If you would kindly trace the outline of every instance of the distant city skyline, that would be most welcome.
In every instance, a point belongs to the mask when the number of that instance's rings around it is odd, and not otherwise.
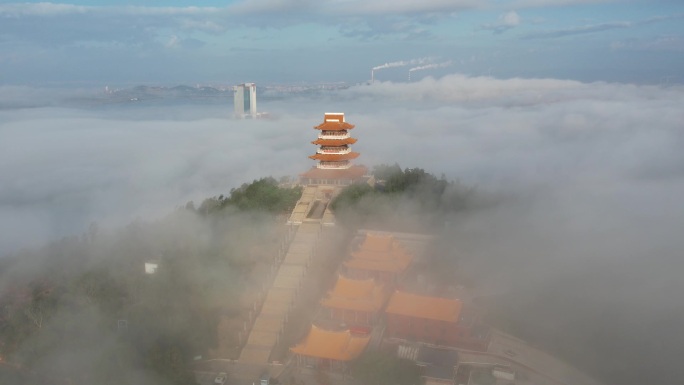
[[[612,0],[435,0],[386,2],[378,0],[317,1],[301,0],[167,1],[94,1],[77,0],[61,3],[32,1],[0,4],[0,85],[91,86],[142,83],[171,84],[268,82],[369,82],[372,68],[394,63],[408,64],[384,67],[374,73],[376,81],[407,81],[410,68],[412,80],[454,73],[500,77],[564,78],[585,81],[610,81],[665,84],[684,82],[684,4],[678,1]]]

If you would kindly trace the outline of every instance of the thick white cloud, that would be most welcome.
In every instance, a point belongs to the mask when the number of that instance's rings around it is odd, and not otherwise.
[[[305,153],[308,132],[278,132],[279,123],[274,121],[242,122],[228,120],[229,107],[203,108],[201,113],[195,108],[152,108],[153,114],[133,118],[139,111],[134,107],[122,115],[46,108],[0,112],[0,130],[2,134],[0,172],[3,182],[0,188],[0,247],[3,251],[35,241],[79,233],[92,221],[121,225],[139,216],[145,218],[166,214],[175,206],[227,192],[243,183],[262,176],[294,175],[309,163],[297,149]],[[310,126],[310,122],[300,122],[302,127]]]
[[[86,230],[91,220],[106,225],[123,225],[135,217],[152,218],[188,201],[227,192],[233,187],[265,175],[294,175],[312,166],[314,128],[326,110],[344,111],[352,124],[360,163],[372,164],[397,162],[404,167],[421,167],[476,187],[482,193],[501,197],[498,205],[454,217],[451,252],[461,260],[459,267],[477,276],[479,293],[508,293],[530,307],[531,322],[555,325],[552,341],[561,333],[572,338],[591,366],[593,353],[613,357],[619,364],[602,362],[598,370],[620,378],[606,383],[638,384],[640,378],[662,379],[661,383],[673,383],[681,365],[668,363],[667,357],[681,357],[682,290],[684,206],[680,201],[684,193],[684,130],[684,88],[579,82],[553,79],[500,79],[454,75],[411,83],[376,83],[310,97],[260,101],[260,106],[279,118],[272,121],[231,121],[231,105],[146,106],[140,104],[96,109],[6,108],[0,112],[0,250]],[[611,343],[598,347],[591,344],[597,334]],[[2,91],[38,95],[34,90],[13,88]],[[605,311],[625,322],[603,319]],[[639,351],[636,361],[630,359],[630,351]],[[666,362],[658,368],[649,363]]]
[[[670,143],[681,141],[683,88],[600,83],[591,84],[555,79],[498,79],[452,75],[439,79],[426,78],[414,83],[379,83],[353,87],[317,100],[263,101],[260,105],[282,117],[276,121],[239,122],[230,120],[230,106],[150,107],[146,110],[136,106],[91,111],[39,108],[20,110],[5,109],[0,115],[3,140],[0,146],[0,179],[7,181],[0,188],[0,205],[10,220],[3,224],[2,247],[30,239],[35,232],[56,235],[81,231],[92,220],[123,223],[137,215],[155,215],[188,201],[226,192],[237,184],[266,175],[296,175],[312,164],[306,157],[314,148],[308,143],[315,133],[309,129],[326,109],[343,110],[357,126],[358,149],[362,154],[361,160],[370,164],[398,162],[404,166],[417,166],[490,189],[523,190],[532,186],[576,184],[582,188],[634,183],[646,184],[681,178],[684,173],[683,159]],[[51,94],[26,88],[5,88],[6,93],[27,95],[14,106],[25,106],[30,99]]]
[[[684,224],[684,209],[679,197],[684,196],[683,120],[684,87],[662,87],[599,83],[590,84],[549,79],[500,79],[450,76],[411,84],[384,83],[348,89],[347,102],[367,105],[360,118],[354,119],[361,158],[379,162],[397,161],[404,167],[417,166],[461,180],[483,192],[501,194],[501,203],[488,209],[454,216],[451,226],[449,256],[459,259],[460,270],[474,275],[480,295],[499,294],[519,309],[520,315],[545,345],[561,350],[578,365],[592,370],[607,383],[639,384],[647,377],[663,383],[675,383],[682,370],[671,356],[679,357],[684,351],[677,329],[684,318],[684,302],[678,294],[684,289],[680,276],[684,263],[680,256],[684,243],[679,233]],[[612,362],[597,361],[597,357],[612,357]]]

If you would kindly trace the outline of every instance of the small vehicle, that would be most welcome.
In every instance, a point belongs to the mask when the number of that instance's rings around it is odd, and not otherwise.
[[[512,357],[516,356],[516,354],[513,350],[509,349],[506,349],[502,351],[507,355]]]
[[[218,374],[214,380],[214,384],[217,384],[224,385],[227,379],[227,373],[223,372],[222,372]]]

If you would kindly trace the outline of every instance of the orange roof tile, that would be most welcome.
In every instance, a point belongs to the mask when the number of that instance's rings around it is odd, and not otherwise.
[[[357,158],[360,154],[357,152],[351,152],[344,154],[316,154],[308,157],[316,160],[327,161],[331,161],[348,160]]]
[[[312,144],[324,146],[339,146],[344,145],[353,144],[357,142],[357,138],[347,137],[349,138],[337,139],[318,139],[314,141],[311,142]]]
[[[387,295],[383,285],[377,284],[373,279],[361,280],[352,279],[339,275],[334,288],[328,294],[320,303],[325,307],[350,310],[372,312],[379,311],[382,307],[387,299]]]
[[[393,249],[396,245],[396,241],[392,235],[384,235],[368,232],[366,235],[363,242],[360,247],[362,250],[375,251],[389,251]]]
[[[290,349],[293,353],[313,357],[329,359],[341,361],[349,361],[358,357],[365,349],[370,339],[370,335],[360,336],[352,334],[349,330],[341,331],[328,331],[312,325],[308,334],[302,342]]]
[[[344,262],[345,267],[356,269],[375,271],[400,272],[406,269],[412,261],[412,256],[391,236],[378,235],[371,233],[367,233],[363,243],[360,245],[359,250],[351,253],[352,258]]]
[[[423,296],[399,291],[395,291],[390,300],[385,311],[386,313],[391,314],[401,315],[418,318],[436,320],[450,322],[458,322],[462,306],[462,300]]]
[[[351,259],[343,263],[346,268],[358,270],[377,271],[383,272],[398,273],[402,272],[407,268],[410,261],[403,262],[392,260],[371,260],[356,258]]]
[[[335,131],[354,129],[355,125],[346,122],[332,121],[327,121],[323,123],[322,123],[317,126],[313,127],[318,130]]]

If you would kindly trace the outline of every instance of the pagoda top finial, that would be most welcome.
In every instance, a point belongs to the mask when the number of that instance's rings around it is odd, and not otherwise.
[[[326,112],[324,115],[324,122],[314,127],[316,129],[321,130],[325,130],[336,131],[353,129],[355,126],[352,124],[346,122],[345,119],[344,113],[336,113]]]
[[[328,112],[324,113],[324,121],[327,122],[341,122],[339,123],[345,122],[345,120],[344,113],[331,112]]]

